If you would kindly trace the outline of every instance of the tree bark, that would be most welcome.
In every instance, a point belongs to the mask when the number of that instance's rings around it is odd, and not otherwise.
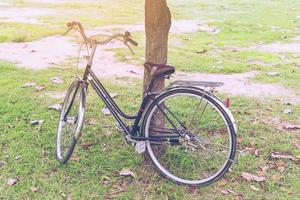
[[[145,21],[146,43],[145,57],[146,62],[151,62],[157,64],[167,64],[168,42],[168,37],[171,24],[171,16],[166,0],[145,0]],[[150,127],[164,127],[164,116],[159,112],[154,114],[157,119],[157,122],[152,121]],[[162,78],[156,82],[152,91],[162,91],[165,87],[165,82],[164,78]],[[150,72],[145,69],[144,74],[144,89],[143,95],[145,92],[148,87],[151,80]],[[163,146],[157,145],[159,146],[153,147],[153,151],[160,152],[163,154],[164,150]],[[150,160],[149,156],[146,152],[145,157],[146,161]]]
[[[146,62],[151,62],[157,64],[167,64],[168,42],[168,37],[171,24],[171,16],[169,8],[168,9],[166,0],[145,0],[145,21],[146,43],[146,49],[145,54]],[[165,82],[163,78],[156,83],[153,91],[159,91],[165,89]],[[148,87],[150,80],[150,72],[146,70],[144,72],[144,91]]]

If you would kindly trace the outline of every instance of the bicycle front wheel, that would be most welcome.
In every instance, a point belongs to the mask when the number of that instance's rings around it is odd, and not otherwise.
[[[61,113],[59,119],[57,132],[56,153],[56,157],[59,162],[63,164],[68,161],[72,154],[78,138],[80,136],[83,123],[85,108],[86,88],[84,84],[79,81],[75,81],[70,86],[64,100],[62,107]]]
[[[146,141],[147,152],[154,165],[163,176],[173,181],[178,183],[192,186],[207,185],[221,178],[231,165],[234,159],[236,144],[236,132],[233,117],[227,108],[217,98],[205,91],[200,89],[184,88],[177,88],[166,92],[157,97],[146,112],[142,128],[145,137],[165,137],[172,136],[173,139],[168,142],[156,142]]]

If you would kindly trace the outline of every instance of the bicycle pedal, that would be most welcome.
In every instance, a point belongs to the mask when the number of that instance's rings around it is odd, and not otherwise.
[[[146,146],[145,141],[140,141],[135,144],[135,149],[136,153],[141,154],[145,152],[146,150]]]

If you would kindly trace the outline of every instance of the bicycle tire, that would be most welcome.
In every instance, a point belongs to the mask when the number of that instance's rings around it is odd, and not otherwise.
[[[163,148],[168,148],[162,151],[162,155],[156,155],[155,150],[157,144],[146,141],[146,147],[148,156],[154,165],[154,166],[160,173],[164,177],[170,180],[179,184],[187,185],[192,186],[202,186],[210,184],[218,180],[227,172],[229,168],[233,163],[236,149],[236,129],[234,120],[230,112],[219,99],[214,96],[206,91],[196,88],[181,87],[179,88],[170,89],[155,98],[155,101],[153,101],[146,111],[144,119],[142,123],[142,132],[145,137],[151,137],[149,133],[151,128],[151,121],[153,121],[153,117],[155,112],[160,112],[157,105],[163,105],[167,108],[165,100],[167,100],[180,94],[192,96],[205,100],[208,104],[214,108],[221,117],[226,125],[227,132],[229,137],[229,144],[228,146],[229,150],[227,153],[226,159],[219,169],[215,173],[208,177],[195,180],[190,180],[186,178],[176,176],[173,172],[169,172],[172,170],[170,166],[163,166],[162,161],[158,159],[158,157],[169,156],[169,148],[178,145],[169,145]],[[176,155],[177,151],[171,149],[171,151],[174,151],[174,155]],[[167,121],[165,115],[164,117],[164,123]],[[179,110],[178,105],[175,105],[176,109]],[[169,125],[164,124],[164,127]],[[181,147],[174,147],[179,149]]]
[[[83,123],[85,110],[86,90],[86,86],[78,80],[72,83],[69,88],[65,97],[59,119],[58,124],[57,132],[56,149],[56,160],[62,164],[65,164],[70,158],[73,152],[78,139],[81,134]],[[63,133],[64,129],[68,130],[66,126],[73,122],[75,128],[71,133]],[[69,137],[66,142],[62,142],[62,137],[66,136],[68,134],[67,137]],[[75,115],[75,117],[66,116],[70,114],[70,113]],[[66,148],[62,154],[62,150],[63,145]],[[80,102],[75,102],[77,100]],[[75,108],[75,110],[72,109]]]

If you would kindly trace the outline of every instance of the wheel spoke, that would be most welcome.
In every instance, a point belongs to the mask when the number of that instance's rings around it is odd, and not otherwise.
[[[57,157],[59,162],[64,163],[69,159],[73,151],[75,143],[74,142],[74,137],[78,130],[81,130],[82,125],[82,121],[84,113],[84,103],[85,94],[82,93],[85,91],[82,86],[80,86],[78,82],[74,82],[70,87],[64,101],[62,108],[58,127],[57,140]]]
[[[157,103],[160,107],[153,106],[145,118],[146,124],[144,132],[146,137],[150,135],[168,135],[176,133],[176,131],[180,131],[179,144],[163,146],[148,143],[148,148],[151,158],[158,169],[167,176],[178,182],[194,185],[203,184],[217,180],[228,168],[231,163],[227,164],[230,160],[229,155],[233,156],[230,152],[235,151],[235,143],[232,145],[231,123],[227,123],[224,116],[227,113],[218,111],[221,106],[215,106],[221,103],[212,99],[208,99],[201,91],[197,92],[193,90],[184,89],[178,89],[178,91],[171,91],[158,98]],[[160,117],[156,117],[156,114],[163,115],[163,119]],[[149,125],[151,120],[154,125],[154,127]]]

